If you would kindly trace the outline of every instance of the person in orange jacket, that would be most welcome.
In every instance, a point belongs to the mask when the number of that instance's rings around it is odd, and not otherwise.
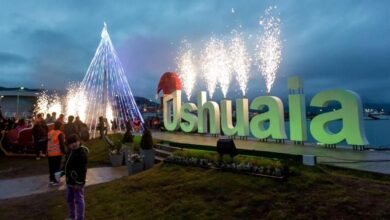
[[[59,184],[59,182],[55,177],[55,173],[60,171],[62,157],[65,153],[65,136],[61,130],[62,123],[57,121],[54,125],[54,129],[48,132],[48,139],[47,154],[49,166],[49,171],[50,185],[55,186]]]

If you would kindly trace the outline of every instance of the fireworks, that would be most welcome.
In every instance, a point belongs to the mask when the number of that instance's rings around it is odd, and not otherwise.
[[[224,98],[226,98],[231,79],[231,74],[230,61],[226,50],[223,41],[216,38],[212,37],[206,44],[202,54],[201,63],[202,70],[204,79],[206,83],[207,89],[209,93],[210,98],[212,98],[216,88],[217,82],[218,82],[221,88]]]
[[[39,114],[39,113],[44,114],[50,113],[48,111],[49,98],[45,91],[44,92],[39,95],[41,96],[38,96],[36,104],[35,103],[34,113]]]
[[[232,35],[228,47],[225,47],[224,41],[216,37],[212,37],[205,43],[201,52],[199,61],[202,78],[206,86],[210,98],[212,98],[218,84],[222,91],[224,98],[226,98],[232,78],[233,73],[243,97],[247,93],[251,67],[252,63],[251,55],[246,48],[246,40],[252,40],[252,34],[248,34],[248,38],[244,41],[243,33],[233,30]],[[254,60],[265,81],[267,94],[269,94],[274,83],[278,69],[282,59],[282,43],[280,37],[280,18],[274,15],[276,10],[276,5],[266,9],[264,16],[261,16],[259,22],[263,30],[261,37],[257,38]],[[194,54],[189,43],[185,41],[184,47],[181,51],[179,58],[177,58],[178,69],[182,80],[184,90],[189,101],[195,82],[195,78]],[[232,7],[231,13],[235,14],[235,9]],[[240,23],[239,28],[243,27]]]
[[[276,77],[277,70],[281,61],[281,52],[282,44],[280,38],[280,18],[273,16],[273,11],[277,7],[270,7],[265,10],[265,15],[261,17],[259,23],[263,28],[263,34],[260,38],[257,47],[256,55],[256,59],[258,67],[262,74],[265,80],[267,92],[269,94]]]
[[[62,112],[62,106],[60,97],[56,94],[54,94],[51,99],[48,105],[48,113],[56,112],[57,114],[61,114]]]
[[[43,92],[38,96],[36,104],[34,110],[35,115],[39,113],[46,115],[55,112],[59,115],[59,114],[64,113],[66,117],[71,115],[75,116],[79,116],[81,120],[84,120],[86,112],[85,109],[87,104],[87,99],[84,94],[83,90],[80,88],[78,84],[70,84],[67,89],[67,93],[63,100],[58,94],[49,95],[45,92]]]
[[[251,61],[246,49],[244,40],[242,38],[241,34],[236,31],[233,31],[233,36],[230,43],[229,48],[229,52],[232,70],[234,71],[235,75],[235,79],[237,80],[238,84],[243,96],[245,96],[247,90],[247,86],[249,78],[249,74],[251,63]]]
[[[109,130],[112,126],[113,121],[115,120],[114,117],[114,113],[112,107],[113,106],[109,103],[107,103],[106,112],[107,123],[110,125],[109,128]]]
[[[86,117],[86,109],[88,100],[82,87],[78,84],[70,84],[67,89],[67,93],[65,99],[66,106],[65,111],[65,115],[68,116],[72,115],[75,116],[79,116],[82,121],[84,121]]]
[[[44,116],[47,114],[51,114],[52,112],[56,112],[57,114],[61,114],[62,112],[62,106],[60,97],[56,94],[52,95],[49,95],[45,92],[42,92],[39,97],[38,95],[37,101],[34,109],[34,113],[39,114],[44,114]]]
[[[182,83],[183,89],[186,95],[188,100],[190,100],[191,96],[192,90],[194,86],[196,78],[195,66],[193,62],[193,55],[192,51],[191,46],[187,41],[183,41],[183,45],[180,56],[177,59],[178,68],[180,76]]]

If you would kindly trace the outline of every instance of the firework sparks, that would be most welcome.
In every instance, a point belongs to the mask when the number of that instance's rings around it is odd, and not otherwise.
[[[55,112],[58,114],[61,114],[62,113],[62,109],[61,98],[56,94],[55,93],[52,97],[50,103],[49,101],[48,109],[48,113]]]
[[[256,49],[256,59],[258,67],[262,74],[265,80],[267,93],[269,93],[275,80],[277,71],[279,67],[281,60],[281,52],[282,44],[280,38],[280,19],[273,15],[274,9],[276,9],[276,5],[265,10],[265,15],[261,17],[259,23],[263,28],[263,34],[260,38],[259,43]]]
[[[68,116],[72,115],[75,116],[79,116],[82,121],[84,121],[86,117],[86,109],[88,100],[82,87],[78,84],[70,84],[67,88],[67,93],[65,99],[66,104],[65,115]]]
[[[222,41],[213,37],[206,43],[203,53],[201,64],[204,79],[206,83],[207,89],[209,93],[211,99],[214,93],[218,81],[221,88],[224,98],[226,98],[230,83],[231,79],[231,74],[230,61],[225,48],[223,41]]]
[[[43,92],[38,96],[37,101],[34,110],[35,115],[40,113],[45,115],[47,114],[51,114],[52,112],[56,112],[57,114],[61,114],[62,112],[62,106],[60,97],[56,94],[50,96],[45,92]]]
[[[43,92],[38,96],[37,101],[35,105],[34,112],[36,114],[42,113],[40,114],[47,114],[48,112],[49,97],[48,96],[46,93],[47,92]]]
[[[237,80],[238,84],[243,96],[245,96],[247,90],[247,86],[249,78],[249,73],[250,69],[251,61],[246,49],[244,40],[242,38],[241,34],[236,31],[232,31],[233,36],[229,46],[229,52],[231,63],[232,70],[234,71],[235,75],[235,79]]]
[[[106,115],[107,123],[109,124],[108,128],[109,126],[109,130],[111,130],[113,121],[114,121],[114,115],[112,107],[113,106],[109,103],[107,103],[106,112],[105,117]]]
[[[196,77],[195,64],[194,66],[193,59],[193,55],[192,51],[191,46],[187,41],[183,41],[183,46],[181,50],[180,56],[177,59],[177,63],[180,76],[182,83],[183,88],[188,100],[190,100],[192,91],[195,83]]]

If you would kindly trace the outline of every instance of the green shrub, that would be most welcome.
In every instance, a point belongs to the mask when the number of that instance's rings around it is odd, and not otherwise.
[[[131,131],[129,130],[127,130],[124,135],[122,139],[122,143],[133,143],[134,136],[133,135]]]
[[[133,143],[138,144],[136,145],[140,145],[142,136],[138,135],[137,135],[133,137]]]

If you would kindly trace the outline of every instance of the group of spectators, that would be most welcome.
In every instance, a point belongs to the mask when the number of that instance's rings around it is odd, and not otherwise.
[[[16,130],[18,133],[24,129],[32,127],[32,134],[34,142],[34,147],[36,154],[36,160],[40,160],[44,156],[48,158],[49,172],[49,186],[56,186],[60,184],[57,174],[66,176],[68,215],[68,219],[84,219],[85,208],[84,191],[87,169],[87,157],[89,150],[81,144],[81,140],[89,140],[89,131],[87,125],[81,121],[79,117],[69,116],[67,122],[65,122],[65,116],[61,113],[57,119],[57,113],[47,114],[45,119],[42,114],[37,114],[35,118],[31,118],[31,120],[26,120],[23,118],[5,118],[2,113],[0,105],[0,130]],[[61,167],[64,155],[66,155],[62,168]],[[53,129],[49,129],[49,126],[53,126]]]
[[[98,119],[98,123],[96,127],[96,128],[99,132],[101,140],[107,134],[109,126],[107,118],[105,118],[102,116],[101,115]],[[138,132],[140,132],[145,124],[143,124],[141,120],[139,118],[135,117],[133,120],[129,120],[125,122],[125,127],[126,129],[129,125],[131,129],[131,130],[137,133]],[[111,123],[111,131],[115,132],[119,127],[118,128],[117,120],[114,119],[110,121]]]
[[[23,118],[17,119],[14,117],[5,118],[2,113],[1,106],[0,107],[0,131],[5,130],[17,129],[19,131],[30,126],[31,126],[31,121],[28,121]]]
[[[44,120],[42,114],[37,114],[36,118],[34,122],[33,129],[32,133],[34,138],[34,144],[36,152],[36,159],[39,160],[41,155],[45,155],[47,150],[47,144],[49,131],[48,124],[54,124],[54,129],[62,132],[65,137],[69,137],[73,134],[77,134],[81,139],[85,141],[89,139],[89,133],[87,125],[81,121],[79,117],[69,116],[67,122],[65,122],[65,118],[64,114],[60,114],[58,118],[56,118],[56,111],[51,114],[47,114]]]
[[[44,120],[42,114],[37,114],[33,128],[34,144],[36,148],[36,159],[39,160],[43,154],[48,158],[49,170],[49,185],[56,186],[60,184],[59,178],[55,175],[66,176],[67,191],[68,217],[71,219],[84,219],[85,202],[84,201],[84,187],[86,178],[87,166],[87,155],[89,150],[80,143],[80,136],[85,136],[84,131],[89,135],[87,127],[77,116],[74,122],[74,116],[69,116],[66,124],[64,121],[64,115],[62,114],[57,118],[55,118],[56,114],[52,112],[52,115],[47,114]],[[54,129],[49,131],[47,122],[52,123],[54,120]],[[61,166],[63,155],[66,155],[64,164],[61,170]]]

